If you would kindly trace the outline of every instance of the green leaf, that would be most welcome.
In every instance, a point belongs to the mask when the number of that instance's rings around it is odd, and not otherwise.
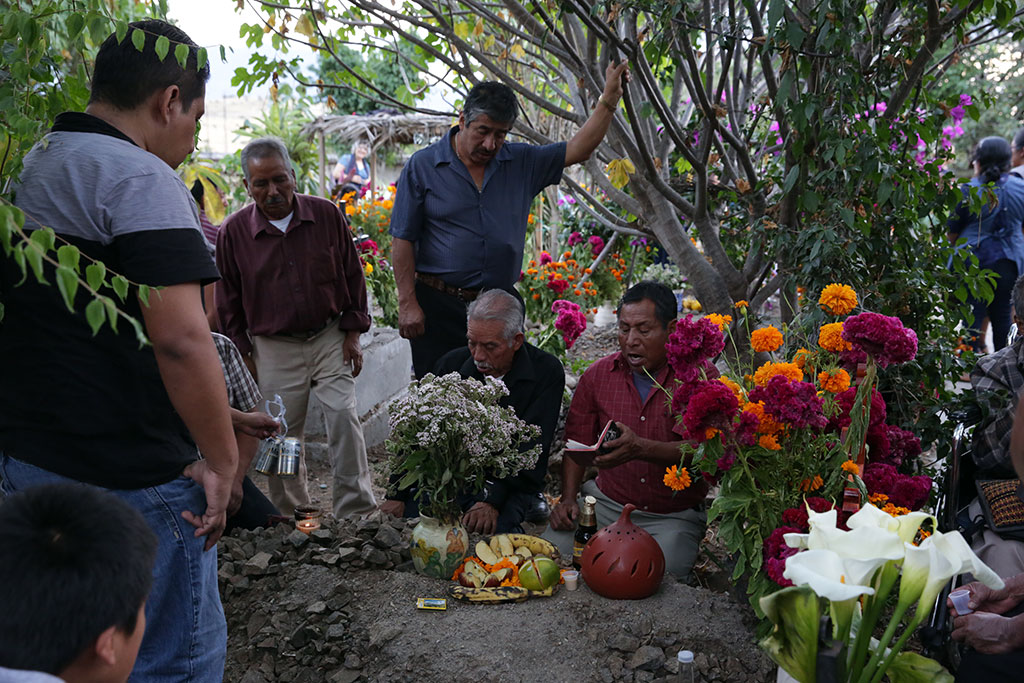
[[[187,61],[189,53],[189,48],[187,45],[179,43],[175,48],[174,53],[176,59],[181,68],[186,69],[187,67]]]
[[[795,184],[799,176],[800,168],[799,166],[793,166],[788,173],[784,182],[782,190],[783,194],[788,194]]]
[[[147,308],[149,306],[149,302],[151,289],[148,285],[140,284],[138,287],[138,297]]]
[[[820,202],[820,198],[814,191],[806,191],[803,195],[802,199],[804,208],[813,214],[818,209]]]
[[[76,37],[81,31],[85,22],[84,16],[79,13],[71,13],[68,18],[66,27],[68,35],[71,37]]]
[[[100,299],[94,299],[86,306],[85,313],[86,319],[92,329],[93,337],[97,334],[106,318],[106,310],[103,303]]]
[[[127,279],[120,275],[115,275],[111,281],[111,285],[117,295],[122,302],[124,302],[128,293],[129,283]]]
[[[27,260],[38,282],[42,284],[46,284],[43,266],[43,252],[35,245],[29,244],[23,251],[24,258]]]
[[[954,677],[940,664],[936,661],[913,652],[900,652],[886,671],[889,683],[953,683]]]
[[[150,344],[139,321],[133,318],[128,318],[132,325],[136,334],[136,337],[139,343],[139,348],[142,348]]]
[[[122,20],[118,20],[115,24],[115,33],[118,43],[121,43],[124,39],[127,33],[128,29],[128,24]]]
[[[79,266],[80,254],[78,248],[70,245],[64,245],[57,249],[58,264],[72,270],[77,271]]]
[[[49,228],[41,228],[32,232],[29,239],[34,244],[39,246],[43,254],[53,249],[56,241],[54,231]]]
[[[760,645],[774,662],[800,681],[815,681],[817,660],[819,620],[821,613],[818,596],[807,586],[786,588],[761,598],[759,604],[766,616],[774,625],[772,632],[760,641]]]
[[[226,62],[226,54],[225,47],[226,46],[223,45],[219,46],[220,57],[222,62]]]
[[[891,195],[893,190],[892,182],[887,178],[882,180],[880,184],[879,183],[878,194],[876,200],[879,205],[884,205]]]
[[[197,69],[202,70],[206,64],[208,60],[208,56],[207,51],[205,47],[199,47],[197,54]]]
[[[170,48],[170,40],[165,36],[162,35],[157,38],[154,49],[159,60],[163,61],[166,57]]]
[[[117,333],[118,311],[116,305],[112,299],[108,297],[101,297],[104,306],[106,310],[108,320],[110,321],[111,328]]]
[[[105,265],[101,262],[95,262],[86,267],[85,273],[87,282],[90,288],[95,292],[99,291],[100,287],[103,285],[106,274],[106,270]]]
[[[65,266],[58,266],[56,273],[57,286],[69,311],[74,312],[74,300],[78,285],[78,278],[75,271]]]
[[[132,29],[131,36],[132,43],[139,52],[142,52],[144,48],[146,36],[142,30],[136,28]]]

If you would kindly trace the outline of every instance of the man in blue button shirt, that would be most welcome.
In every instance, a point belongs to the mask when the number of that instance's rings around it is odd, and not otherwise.
[[[511,292],[520,275],[527,224],[533,198],[546,186],[560,182],[563,168],[587,160],[606,135],[628,74],[625,62],[607,67],[605,90],[588,119],[570,141],[539,146],[504,141],[516,121],[519,106],[512,88],[494,81],[478,83],[468,94],[458,122],[443,139],[414,154],[402,172],[391,217],[392,253],[399,298],[399,332],[411,342],[415,375],[419,379],[431,370],[442,355],[466,344],[466,307],[482,289],[500,288]]]

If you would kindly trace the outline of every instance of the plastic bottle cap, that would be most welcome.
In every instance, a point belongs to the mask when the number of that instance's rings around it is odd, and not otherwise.
[[[677,656],[678,663],[684,663],[688,664],[693,662],[694,658],[693,652],[686,650],[680,650]]]
[[[585,504],[596,505],[596,498],[592,496],[586,496],[584,500]]]

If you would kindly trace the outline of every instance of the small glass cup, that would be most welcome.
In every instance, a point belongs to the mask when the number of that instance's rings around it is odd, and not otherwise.
[[[295,524],[297,529],[307,534],[309,534],[321,527],[322,511],[318,508],[311,506],[299,506],[294,509]]]
[[[579,572],[575,570],[570,570],[562,572],[562,577],[564,580],[566,589],[570,591],[575,591],[578,587]]]

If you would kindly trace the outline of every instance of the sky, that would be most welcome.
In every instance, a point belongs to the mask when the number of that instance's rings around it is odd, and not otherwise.
[[[255,10],[247,3],[241,12],[236,11],[236,0],[168,0],[168,14],[197,44],[207,48],[210,57],[211,77],[207,87],[207,98],[236,97],[237,88],[229,84],[236,68],[246,66],[253,48],[247,47],[244,40],[239,37],[239,27],[244,23],[261,23]],[[312,57],[312,50],[303,46],[290,46],[288,56],[307,55]],[[267,40],[259,52],[269,56],[275,52]],[[218,50],[222,44],[225,48],[227,63],[221,62]],[[253,92],[260,95],[265,95],[268,84]]]

